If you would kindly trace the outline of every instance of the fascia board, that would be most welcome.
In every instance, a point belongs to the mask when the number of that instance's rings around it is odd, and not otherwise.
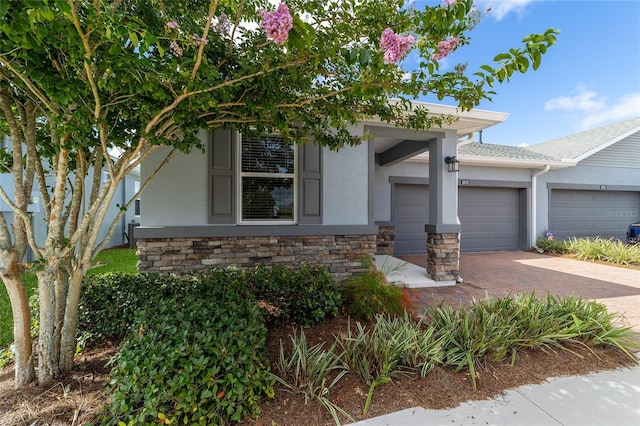
[[[495,167],[528,168],[537,168],[549,165],[551,169],[556,169],[567,168],[576,166],[576,162],[570,161],[551,161],[529,160],[524,160],[500,158],[476,157],[471,157],[459,156],[460,165],[474,166]],[[428,163],[429,159],[428,155],[419,155],[405,161],[409,162]]]

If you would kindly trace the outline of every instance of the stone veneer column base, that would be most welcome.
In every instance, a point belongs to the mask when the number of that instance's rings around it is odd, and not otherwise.
[[[376,254],[376,235],[335,235],[313,236],[230,237],[140,238],[137,241],[138,269],[142,272],[181,273],[233,266],[240,268],[252,268],[260,264],[285,264],[292,267],[304,263],[325,266],[337,280],[341,281],[351,276],[366,272],[369,264],[366,260]]]
[[[435,281],[451,281],[456,282],[459,275],[459,262],[460,254],[459,233],[427,233],[427,274],[429,278]]]
[[[394,252],[395,226],[393,225],[379,225],[379,231],[377,236],[376,247],[376,255],[384,255],[393,256]]]

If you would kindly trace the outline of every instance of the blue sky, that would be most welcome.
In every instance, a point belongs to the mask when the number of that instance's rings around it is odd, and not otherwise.
[[[480,64],[490,64],[495,55],[521,45],[522,38],[531,33],[543,33],[549,26],[560,30],[557,43],[543,57],[539,70],[516,75],[508,83],[496,86],[492,102],[483,102],[478,109],[510,113],[506,121],[482,132],[483,142],[510,145],[530,145],[634,117],[640,116],[640,0],[475,0],[480,11],[491,5],[491,11],[470,34],[471,44],[459,49],[441,63],[441,70],[446,71],[458,63],[468,62],[468,71],[475,71]],[[419,100],[437,103],[437,99],[426,97]],[[424,6],[424,1],[417,0],[416,7]],[[402,67],[410,70],[410,59]],[[442,3],[438,0],[427,2],[431,4]]]

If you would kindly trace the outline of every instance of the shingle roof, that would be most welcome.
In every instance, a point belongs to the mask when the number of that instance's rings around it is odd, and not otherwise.
[[[474,142],[460,146],[457,153],[461,156],[487,157],[507,159],[522,160],[549,161],[558,161],[551,156],[532,151],[526,148],[504,145],[490,144],[486,144]]]
[[[632,119],[627,120],[570,135],[527,147],[528,150],[553,157],[565,159],[575,159],[595,150],[597,151],[600,146],[603,148],[615,142],[635,129],[640,131],[640,116]]]

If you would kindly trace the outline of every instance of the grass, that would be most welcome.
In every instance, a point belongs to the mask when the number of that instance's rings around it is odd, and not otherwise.
[[[137,258],[135,254],[135,249],[130,249],[113,249],[105,250],[98,254],[95,261],[99,266],[89,270],[88,274],[92,275],[112,272],[137,273]],[[13,340],[13,324],[12,311],[8,294],[4,285],[0,286],[0,349],[8,346]],[[28,295],[31,296],[37,292],[38,283],[35,274],[29,273],[23,275],[23,281],[27,289]]]

